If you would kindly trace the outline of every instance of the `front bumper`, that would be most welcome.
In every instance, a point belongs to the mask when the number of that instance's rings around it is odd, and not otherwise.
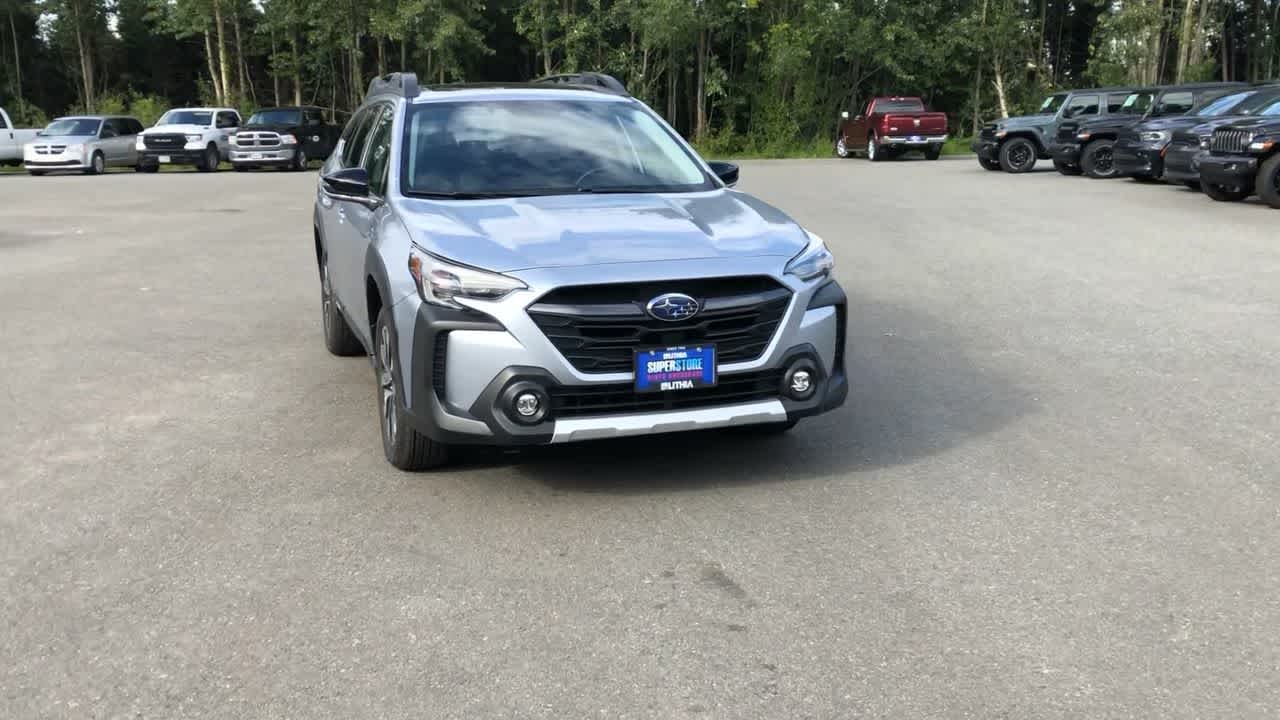
[[[1048,151],[1053,160],[1059,163],[1074,167],[1079,167],[1081,146],[1078,142],[1056,142],[1051,144]]]
[[[1210,154],[1201,158],[1199,167],[1201,181],[1217,185],[1231,187],[1250,187],[1254,185],[1258,168],[1258,159],[1245,155],[1216,155]]]
[[[24,167],[28,170],[85,170],[91,166],[82,159],[48,160],[24,160]]]
[[[1123,176],[1131,176],[1140,175],[1154,177],[1161,177],[1164,167],[1164,159],[1162,155],[1162,148],[1121,140],[1113,146],[1113,161],[1118,173]]]
[[[636,395],[632,373],[582,374],[569,367],[518,305],[491,316],[479,312],[438,307],[411,297],[393,306],[402,367],[411,374],[401,379],[406,419],[419,433],[449,444],[531,445],[789,421],[834,409],[844,402],[848,389],[843,359],[847,300],[839,285],[832,280],[794,292],[786,315],[767,350],[756,361],[719,364],[717,388]],[[507,412],[513,388],[532,384],[545,392],[551,412],[537,424],[518,424]],[[804,364],[814,377],[812,392],[800,400],[789,397],[781,386],[785,369]],[[607,409],[583,411],[583,405]],[[626,410],[641,405],[644,411]]]
[[[230,160],[233,165],[250,167],[265,166],[287,166],[295,162],[297,151],[296,146],[282,147],[275,148],[233,149],[230,152]]]
[[[179,165],[194,165],[203,161],[204,149],[185,149],[161,150],[148,149],[138,151],[139,164],[146,165],[172,164]]]
[[[1208,155],[1207,151],[1200,148],[1180,145],[1169,146],[1163,160],[1163,180],[1174,182],[1198,182],[1200,178],[1200,163],[1202,158]]]
[[[999,143],[996,139],[982,138],[978,138],[971,143],[970,149],[982,159],[992,161],[998,160],[999,152]]]

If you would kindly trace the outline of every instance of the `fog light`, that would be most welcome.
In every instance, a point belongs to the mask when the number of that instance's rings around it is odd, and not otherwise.
[[[806,394],[810,391],[812,380],[811,373],[807,370],[800,369],[794,372],[791,377],[790,382],[790,388],[793,393],[797,395],[802,395]]]
[[[541,409],[541,400],[534,392],[523,392],[516,397],[515,404],[516,411],[521,417],[530,418],[538,414]]]

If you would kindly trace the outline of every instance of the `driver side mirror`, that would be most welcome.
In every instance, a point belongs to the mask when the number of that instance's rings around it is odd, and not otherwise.
[[[358,202],[367,205],[372,205],[373,201],[370,195],[369,177],[367,171],[361,167],[354,167],[335,171],[322,177],[322,185],[326,194],[333,198]]]
[[[739,166],[732,163],[720,161],[710,161],[708,166],[725,185],[729,187],[735,187],[739,178]]]

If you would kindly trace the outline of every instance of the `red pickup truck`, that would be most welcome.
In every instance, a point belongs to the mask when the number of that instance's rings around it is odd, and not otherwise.
[[[863,149],[869,160],[878,161],[896,156],[911,150],[922,150],[929,161],[938,159],[947,136],[947,119],[944,113],[927,111],[921,97],[875,97],[866,105],[865,109],[851,118],[849,111],[842,112],[834,151],[841,158],[851,157],[856,150]]]

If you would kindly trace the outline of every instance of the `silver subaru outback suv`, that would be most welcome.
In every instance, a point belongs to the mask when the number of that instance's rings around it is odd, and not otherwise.
[[[739,426],[785,431],[802,418],[838,407],[847,395],[844,361],[846,298],[832,276],[833,259],[822,240],[779,210],[733,188],[739,169],[727,163],[705,163],[665,122],[608,75],[589,73],[552,77],[526,84],[419,86],[414,74],[400,73],[376,79],[322,170],[314,211],[314,242],[319,271],[326,346],[336,355],[370,355],[374,364],[384,454],[395,467],[415,471],[445,464],[450,446],[463,443],[514,446]]]

